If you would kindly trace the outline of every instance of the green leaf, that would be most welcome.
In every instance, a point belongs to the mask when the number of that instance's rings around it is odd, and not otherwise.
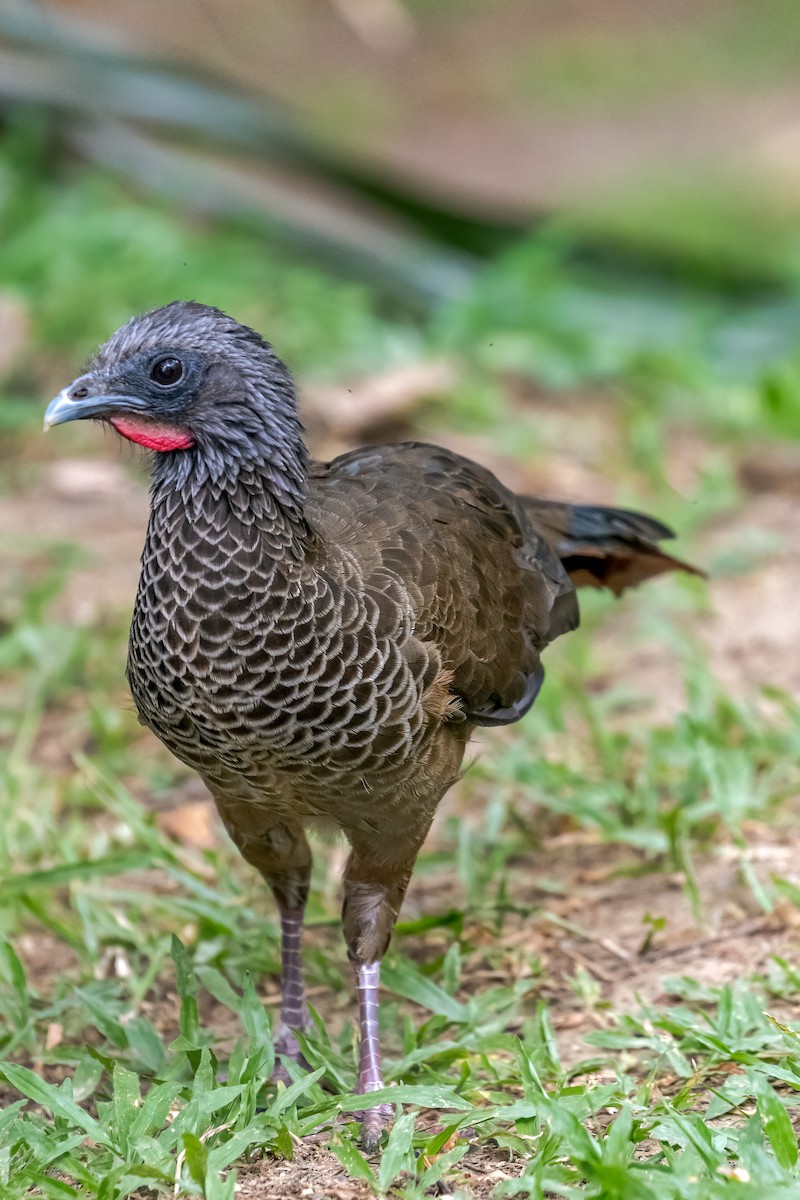
[[[12,985],[19,999],[26,1002],[27,992],[27,982],[24,968],[10,941],[3,939],[0,943],[0,968],[2,972]],[[5,880],[2,886],[5,890]]]
[[[466,1141],[461,1141],[453,1149],[437,1156],[435,1160],[422,1174],[419,1180],[420,1189],[424,1189],[426,1193],[450,1170],[465,1156],[470,1149],[470,1144]],[[527,1155],[531,1148],[527,1145],[523,1145],[521,1155]],[[501,1135],[495,1135],[499,1145]]]
[[[758,1108],[765,1134],[780,1165],[787,1169],[793,1167],[798,1159],[798,1145],[790,1118],[784,1106],[771,1086],[765,1081],[761,1081],[758,1090]]]
[[[171,938],[171,947],[170,951],[176,970],[176,982],[178,994],[181,999],[196,995],[196,978],[192,961],[185,947],[174,933]]]
[[[533,1100],[547,1095],[533,1062],[527,1052],[525,1044],[517,1038],[515,1044],[516,1058],[521,1078],[524,1082],[526,1099]]]
[[[467,1008],[433,981],[424,976],[410,963],[405,960],[399,959],[388,963],[384,962],[381,969],[382,981],[390,990],[453,1022],[463,1022],[467,1020]]]
[[[101,1176],[96,1195],[96,1200],[117,1200],[119,1190],[117,1185],[124,1175],[127,1169],[124,1164],[119,1164]]]
[[[138,1060],[147,1071],[154,1074],[160,1071],[163,1066],[165,1058],[165,1046],[153,1023],[143,1016],[136,1016],[125,1023],[123,1027],[128,1040],[128,1045]]]
[[[279,1115],[295,1104],[296,1100],[310,1090],[317,1081],[324,1073],[324,1067],[300,1078],[284,1089],[279,1089],[275,1099],[269,1110],[270,1119]]]
[[[252,1146],[261,1146],[267,1141],[272,1131],[264,1126],[251,1124],[248,1128],[234,1133],[227,1139],[209,1151],[208,1158],[208,1175],[215,1174],[225,1169],[232,1163],[240,1159],[244,1152]]]
[[[227,1066],[227,1073],[229,1082],[233,1084],[246,1081],[245,1072],[247,1066],[249,1066],[252,1060],[248,1057],[246,1057],[242,1041],[238,1040],[228,1059]]]
[[[104,1064],[96,1058],[88,1055],[80,1059],[75,1069],[72,1080],[73,1098],[78,1101],[84,1100],[93,1094],[105,1070]]]
[[[434,1085],[400,1085],[379,1089],[364,1095],[354,1095],[337,1098],[337,1104],[341,1112],[355,1112],[384,1103],[394,1104],[405,1103],[415,1104],[422,1108],[439,1109],[454,1109],[462,1111],[470,1111],[474,1106],[450,1088]]]
[[[236,1100],[240,1098],[245,1089],[245,1085],[221,1085],[213,1088],[198,1098],[198,1112],[204,1115],[210,1115],[231,1104]]]
[[[243,991],[240,1009],[242,1023],[248,1038],[248,1047],[250,1054],[263,1047],[269,1047],[270,1055],[265,1064],[265,1073],[271,1073],[274,1065],[274,1048],[269,1018],[264,1005],[257,994],[253,978],[250,972],[246,972],[243,982]]]
[[[292,1161],[294,1156],[294,1144],[289,1130],[286,1124],[282,1123],[279,1127],[275,1135],[269,1144],[270,1150],[272,1153],[283,1158],[288,1161]]]
[[[242,1000],[222,973],[215,968],[207,965],[200,965],[196,971],[196,976],[204,988],[220,1003],[226,1006],[233,1012],[239,1015],[242,1009]],[[263,1005],[259,1005],[261,1009],[263,1013]]]
[[[36,1174],[31,1181],[41,1190],[44,1195],[55,1200],[69,1200],[81,1196],[81,1192],[64,1181],[50,1177]]]
[[[128,1046],[128,1036],[124,1028],[109,1007],[106,1000],[97,995],[90,986],[85,988],[76,987],[75,992],[91,1015],[96,1027],[111,1044],[118,1050],[125,1050]]]
[[[235,1200],[236,1184],[236,1173],[233,1172],[223,1179],[218,1173],[207,1174],[204,1193],[204,1200]]]
[[[366,1182],[373,1190],[377,1190],[377,1181],[370,1165],[362,1153],[347,1136],[340,1132],[334,1141],[329,1144],[329,1148],[351,1178]]]
[[[622,1168],[626,1166],[633,1152],[632,1132],[633,1128],[633,1115],[630,1106],[625,1104],[607,1131],[602,1144],[603,1159],[605,1163]]]
[[[412,1146],[415,1124],[415,1113],[403,1113],[396,1118],[381,1157],[378,1179],[379,1190],[385,1193],[402,1172],[414,1172],[414,1158]]]
[[[109,856],[103,858],[73,863],[65,863],[49,869],[12,874],[3,879],[2,896],[20,895],[35,889],[46,888],[59,888],[75,881],[85,880],[98,877],[118,875],[126,871],[142,869],[151,865],[151,858],[147,853],[131,853]]]
[[[448,995],[454,996],[460,987],[462,965],[461,956],[461,950],[458,942],[454,941],[446,953],[442,965],[442,974],[444,982],[444,989]]]
[[[271,1045],[258,1048],[248,1055],[240,1069],[240,1083],[257,1083],[265,1078],[270,1077],[274,1060],[274,1054]],[[232,1083],[234,1080],[231,1064],[235,1064],[237,1050],[236,1047],[229,1062],[229,1073]],[[242,1055],[244,1055],[244,1049],[239,1042],[237,1048],[241,1048]]]
[[[36,1103],[80,1128],[100,1145],[109,1146],[108,1138],[100,1124],[80,1107],[68,1092],[49,1084],[34,1072],[18,1064],[8,1062],[0,1064],[0,1074],[10,1085]]]
[[[121,1195],[126,1197],[130,1194],[134,1194],[138,1198],[141,1193],[148,1197],[158,1194],[154,1188],[154,1181],[163,1184],[169,1184],[169,1192],[165,1189],[160,1189],[162,1195],[172,1193],[174,1186],[174,1169],[173,1160],[169,1159],[172,1167],[171,1172],[167,1173],[139,1163],[133,1168],[128,1167],[118,1182],[120,1190],[127,1187],[128,1191],[121,1190]],[[109,1200],[118,1200],[116,1195]]]
[[[136,1171],[158,1180],[171,1180],[174,1184],[175,1164],[173,1151],[175,1146],[168,1150],[158,1140],[150,1136],[138,1136],[132,1133],[129,1141],[127,1158],[129,1162],[136,1162]],[[176,1146],[179,1139],[174,1139]]]
[[[136,1119],[141,1098],[138,1076],[118,1063],[114,1067],[113,1078],[113,1102],[114,1120],[117,1136],[123,1151],[127,1144],[130,1131]]]
[[[92,1183],[91,1177],[72,1156],[72,1151],[85,1143],[86,1134],[82,1131],[66,1136],[62,1133],[54,1134],[52,1129],[47,1125],[34,1127],[33,1122],[29,1120],[17,1124],[15,1131],[24,1141],[33,1154],[38,1165],[46,1169],[57,1160],[62,1169],[68,1171],[81,1181]]]
[[[422,1153],[427,1157],[432,1159],[440,1153],[443,1147],[453,1135],[458,1127],[457,1121],[446,1125],[431,1137],[425,1145]]]
[[[193,1099],[199,1101],[215,1089],[215,1059],[212,1059],[212,1052],[206,1047],[199,1052],[199,1058],[195,1071],[192,1090]]]
[[[196,1045],[199,1033],[199,1019],[196,995],[197,984],[192,961],[180,939],[173,933],[171,941],[171,953],[176,969],[176,984],[181,1003],[179,1018],[180,1032],[185,1041]]]
[[[190,1176],[195,1183],[202,1187],[205,1183],[208,1160],[208,1150],[196,1135],[190,1132],[182,1134],[182,1141],[185,1159]]]

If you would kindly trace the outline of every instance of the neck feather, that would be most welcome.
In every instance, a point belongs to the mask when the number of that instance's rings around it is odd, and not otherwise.
[[[269,512],[275,525],[285,525],[293,534],[292,540],[300,545],[310,537],[304,511],[308,455],[303,440],[303,431],[296,412],[294,393],[290,385],[276,393],[273,387],[266,398],[262,389],[250,386],[243,394],[213,408],[196,433],[196,444],[190,448],[156,455],[153,470],[153,498],[179,491],[189,511],[203,502],[206,496],[237,495],[237,507],[248,504],[258,516]]]

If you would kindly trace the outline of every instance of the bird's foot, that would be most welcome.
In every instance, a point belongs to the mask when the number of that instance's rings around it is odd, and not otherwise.
[[[372,1153],[377,1149],[388,1120],[393,1114],[392,1106],[388,1104],[381,1104],[365,1110],[358,1115],[361,1119],[361,1137],[363,1149],[368,1153]]]

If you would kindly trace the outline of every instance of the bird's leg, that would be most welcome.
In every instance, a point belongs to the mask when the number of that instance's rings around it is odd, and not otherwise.
[[[303,1031],[309,1026],[309,1014],[306,1006],[301,947],[304,913],[304,907],[292,909],[283,907],[279,902],[281,929],[281,1022],[275,1036],[275,1048],[277,1053],[287,1055],[300,1062],[302,1058],[294,1031]]]
[[[310,1023],[306,1005],[301,953],[301,943],[304,913],[309,887],[312,860],[309,846],[303,829],[281,822],[246,830],[226,820],[228,830],[245,859],[259,870],[273,893],[279,910],[281,927],[281,1019],[274,1036],[275,1052],[302,1062],[302,1055],[294,1031],[306,1029]],[[277,1078],[289,1078],[280,1066],[274,1071]]]
[[[355,970],[359,1013],[359,1060],[356,1093],[368,1093],[383,1088],[378,1022],[380,961],[386,951],[407,888],[417,851],[424,837],[424,832],[410,848],[408,843],[386,847],[388,838],[377,844],[360,845],[353,841],[353,851],[345,868],[344,883],[343,928],[349,956]],[[387,1116],[391,1114],[391,1105],[379,1105],[366,1110],[363,1115],[362,1132],[363,1144],[369,1151],[377,1146]]]
[[[291,866],[286,860],[263,871],[264,876],[272,891],[279,909],[281,928],[281,1020],[275,1032],[274,1041],[276,1053],[285,1055],[300,1063],[304,1061],[294,1032],[307,1030],[310,1020],[306,1004],[301,948],[304,914],[309,887],[311,867],[311,854],[304,833],[298,830],[293,841]],[[274,842],[274,831],[270,831],[270,838]],[[280,1077],[283,1073],[279,1068],[276,1074]],[[286,827],[281,827],[281,838]]]
[[[383,1085],[382,1079],[378,1013],[379,1009],[380,961],[364,964],[357,964],[355,968],[359,1017],[359,1062],[357,1090],[360,1094],[380,1089]]]

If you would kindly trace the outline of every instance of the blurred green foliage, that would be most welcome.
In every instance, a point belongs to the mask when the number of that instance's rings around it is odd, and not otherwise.
[[[794,437],[800,435],[800,297],[788,265],[781,292],[726,295],[721,287],[678,282],[583,261],[572,225],[565,219],[541,225],[479,270],[462,296],[421,317],[358,283],[322,271],[309,260],[271,242],[245,222],[209,222],[128,192],[107,173],[68,166],[55,151],[46,126],[26,118],[6,132],[0,153],[0,286],[23,298],[31,314],[33,357],[18,365],[4,389],[11,398],[48,390],[56,369],[68,371],[132,313],[181,297],[213,303],[265,331],[289,364],[305,376],[353,377],[432,354],[451,353],[464,365],[453,401],[453,419],[472,428],[497,429],[505,378],[521,375],[554,390],[600,382],[622,388],[640,411],[689,415],[712,429]],[[29,412],[26,405],[5,403],[0,419],[7,429]],[[714,251],[718,262],[726,258],[724,229]]]
[[[30,307],[36,348],[69,360],[92,349],[133,314],[177,298],[199,300],[236,313],[238,318],[265,330],[289,362],[312,374],[375,369],[418,352],[420,336],[411,319],[380,313],[366,288],[322,273],[310,263],[291,258],[242,224],[215,225],[188,215],[182,218],[165,205],[132,195],[105,173],[63,166],[43,125],[33,129],[26,119],[6,134],[0,159],[0,285],[21,295]]]

